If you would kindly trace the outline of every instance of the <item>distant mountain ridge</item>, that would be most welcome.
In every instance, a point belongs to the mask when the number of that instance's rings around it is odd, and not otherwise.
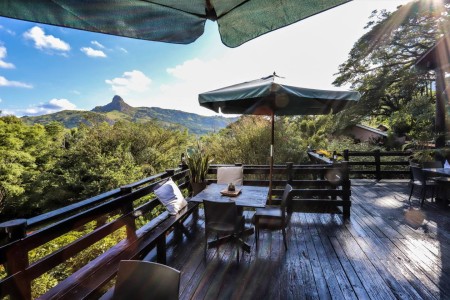
[[[70,128],[77,127],[80,123],[84,123],[88,124],[94,121],[107,122],[111,124],[121,120],[127,120],[133,122],[144,122],[152,120],[157,120],[164,126],[171,128],[187,128],[190,133],[201,135],[216,131],[225,127],[229,124],[237,120],[237,118],[227,118],[220,116],[203,116],[178,110],[166,109],[155,107],[133,107],[129,105],[119,96],[115,95],[110,103],[103,106],[97,106],[90,111],[83,111],[67,110],[45,115],[29,117],[29,115],[21,118],[27,123],[33,124],[35,123],[46,124],[53,121],[57,121],[63,123],[65,127]]]

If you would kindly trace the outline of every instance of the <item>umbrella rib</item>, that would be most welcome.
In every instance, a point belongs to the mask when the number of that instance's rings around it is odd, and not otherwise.
[[[170,6],[169,5],[165,5],[158,2],[154,2],[150,0],[138,0],[141,2],[149,3],[170,9],[182,12],[195,16],[203,18],[206,18],[206,11],[205,9],[205,14],[200,14],[189,11],[188,11]]]
[[[237,5],[231,8],[226,12],[219,16],[217,16],[217,19],[219,19],[224,16],[225,16],[230,12],[235,9],[241,6],[250,1],[251,0],[246,0]],[[214,6],[211,3],[212,8],[215,10]],[[207,0],[208,2],[211,0]]]

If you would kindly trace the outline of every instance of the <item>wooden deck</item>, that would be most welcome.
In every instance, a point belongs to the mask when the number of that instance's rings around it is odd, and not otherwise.
[[[246,239],[252,246],[251,254],[242,254],[240,264],[236,262],[235,249],[224,244],[219,251],[209,249],[206,262],[203,257],[204,236],[202,210],[197,223],[191,220],[191,238],[176,242],[173,237],[168,253],[168,264],[182,271],[180,293],[180,299],[450,299],[450,209],[427,202],[421,210],[417,196],[413,197],[413,208],[409,208],[408,202],[409,188],[406,181],[384,181],[377,183],[373,181],[352,180],[352,198],[351,219],[344,223],[340,214],[294,213],[288,233],[288,252],[283,248],[281,232],[261,232],[259,250],[255,250],[254,235]]]

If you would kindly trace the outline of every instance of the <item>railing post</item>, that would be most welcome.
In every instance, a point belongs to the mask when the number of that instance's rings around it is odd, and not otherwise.
[[[132,240],[136,239],[136,230],[135,217],[130,214],[124,221],[126,226],[127,238]],[[131,201],[124,204],[124,205],[121,209],[122,214],[125,215],[131,213],[134,209],[133,204]],[[127,194],[132,193],[132,187],[130,186],[122,186],[124,187],[120,187],[121,192],[122,196]]]
[[[344,191],[343,198],[344,205],[343,206],[343,216],[344,220],[350,218],[350,211],[351,203],[350,199],[351,191],[351,183],[349,177],[349,170],[348,161],[343,161],[341,167],[342,165],[342,190]]]
[[[5,254],[6,262],[5,266],[8,276],[24,271],[29,265],[27,249],[18,243],[9,248]],[[7,243],[12,243],[20,240],[26,237],[27,219],[17,219],[9,221],[0,224],[0,229],[7,234]],[[19,279],[15,281],[15,289],[11,295],[10,295],[12,299],[31,299],[31,283],[29,279],[22,274]]]
[[[166,238],[164,233],[158,240],[157,243],[157,262],[162,264],[166,264]]]
[[[379,154],[381,154],[379,149],[378,149],[374,151],[374,155],[376,166],[376,180],[379,181],[382,179],[381,176],[381,163],[380,165],[381,159],[380,160],[381,155]]]
[[[193,193],[192,187],[190,181],[190,174],[188,170],[184,178],[184,182],[189,184],[187,186],[188,194],[190,195],[194,194]],[[181,169],[181,171],[185,171],[189,169],[188,165],[184,162],[182,162],[179,166]]]
[[[286,163],[287,175],[287,182],[288,184],[292,184],[293,180],[293,167],[294,163],[292,162],[288,162]]]
[[[349,151],[350,150],[346,149],[343,151],[344,161],[349,161]]]
[[[170,177],[174,175],[175,173],[175,169],[166,169],[165,171],[167,175],[167,177]]]

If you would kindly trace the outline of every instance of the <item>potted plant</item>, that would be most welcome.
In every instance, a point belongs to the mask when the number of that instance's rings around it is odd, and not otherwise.
[[[205,152],[202,148],[198,142],[197,147],[188,148],[186,155],[186,163],[189,169],[190,182],[194,196],[201,191],[206,187],[206,176],[208,171],[209,165],[209,155],[205,153]]]

